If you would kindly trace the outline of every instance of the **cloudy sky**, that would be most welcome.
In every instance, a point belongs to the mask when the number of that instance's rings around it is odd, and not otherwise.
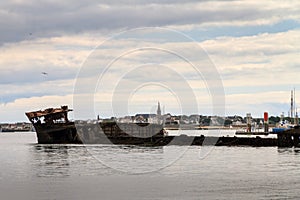
[[[299,94],[296,103],[300,106],[300,72],[300,4],[299,0],[283,1],[190,1],[140,0],[124,1],[68,0],[62,1],[12,0],[0,2],[0,67],[1,71],[0,86],[0,122],[27,121],[23,112],[67,104],[78,109],[75,118],[94,118],[98,114],[104,117],[154,111],[158,100],[165,108],[165,112],[191,114],[191,113],[212,114],[214,106],[220,106],[212,102],[215,88],[224,91],[225,105],[225,115],[237,114],[244,116],[249,112],[256,117],[261,117],[264,111],[268,111],[271,115],[280,115],[283,111],[287,115],[289,110],[290,90],[294,88]],[[197,74],[191,64],[200,65],[200,74]],[[136,29],[144,27],[156,28]],[[222,84],[218,80],[219,76]]]

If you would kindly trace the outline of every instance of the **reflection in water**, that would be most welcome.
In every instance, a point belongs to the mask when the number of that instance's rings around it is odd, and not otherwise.
[[[179,146],[157,147],[144,147],[128,145],[38,145],[36,144],[31,146],[31,163],[34,176],[39,177],[67,177],[77,175],[81,176],[88,175],[105,175],[131,173],[130,174],[153,172],[166,173],[172,173],[168,170],[175,170],[177,174],[177,168],[173,158],[177,156],[173,154],[183,149]],[[264,167],[272,169],[271,165],[276,161],[279,168],[290,168],[294,170],[295,159],[297,160],[296,164],[300,164],[297,159],[300,153],[300,148],[262,148],[265,150],[273,149],[278,152],[277,156],[273,154],[275,160],[271,160]],[[193,163],[197,163],[201,161],[196,158],[200,150],[201,149],[195,147],[191,147],[196,154],[192,156]],[[247,148],[247,153],[255,150],[251,148]],[[210,158],[207,158],[200,163],[204,162]],[[191,163],[191,161],[183,162],[184,163]],[[162,171],[167,165],[167,169]],[[198,167],[193,171],[198,171]],[[191,157],[190,152],[187,156]],[[223,156],[228,154],[224,152]],[[292,163],[288,162],[293,159]],[[238,150],[241,154],[241,149]]]
[[[278,148],[277,152],[278,150],[278,153],[291,153],[292,151],[292,149],[290,148]]]
[[[294,147],[292,148],[278,148],[278,153],[282,154],[286,154],[291,155],[291,153],[298,154],[300,154],[300,148],[298,147]]]
[[[33,157],[32,162],[35,176],[40,177],[66,177],[74,175],[104,175],[128,172],[135,173],[141,173],[154,170],[163,164],[165,153],[163,147],[143,147],[128,145],[32,145],[32,153]]]
[[[135,163],[142,168],[138,171],[146,171],[147,163],[151,169],[167,160],[167,152],[175,152],[184,151],[185,147],[177,146],[171,146],[160,148],[147,148],[132,146],[102,145],[34,145],[36,137],[34,133],[12,133],[6,134],[0,133],[0,179],[1,185],[0,189],[1,199],[32,199],[36,200],[45,199],[131,199],[135,200],[140,199],[270,199],[299,199],[300,189],[300,163],[299,154],[300,148],[288,148],[266,147],[255,148],[249,147],[215,147],[208,156],[203,159],[199,159],[199,152],[202,147],[194,146],[189,147],[184,156],[164,169],[155,173],[139,175],[128,175],[112,169],[102,164],[94,157],[102,159],[106,156],[108,163],[116,164],[119,168],[128,167]],[[96,154],[91,154],[90,150]]]
[[[132,174],[153,172],[163,168],[166,164],[165,163],[166,159],[166,155],[165,147],[145,147],[130,145],[101,145],[103,146],[95,145],[89,145],[85,147],[93,156],[93,157],[105,166],[120,173],[128,173]]]
[[[68,146],[58,145],[37,145],[33,146],[33,155],[34,159],[32,164],[34,165],[32,169],[35,169],[36,176],[40,177],[51,176],[68,176],[70,175],[69,168],[70,164],[68,158],[69,157],[68,152]]]
[[[298,148],[294,148],[295,155],[296,154],[300,154],[300,148],[296,147]]]

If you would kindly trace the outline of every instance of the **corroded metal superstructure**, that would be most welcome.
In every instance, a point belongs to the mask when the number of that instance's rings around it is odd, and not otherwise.
[[[61,143],[82,143],[82,142],[77,133],[76,128],[74,122],[69,121],[68,116],[68,112],[73,111],[67,107],[69,106],[61,106],[61,108],[48,108],[48,109],[31,112],[27,112],[25,113],[28,118],[33,125],[36,131],[37,135],[38,143],[46,144]]]

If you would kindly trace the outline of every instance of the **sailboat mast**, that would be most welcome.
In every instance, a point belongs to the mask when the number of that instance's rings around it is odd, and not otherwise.
[[[290,110],[291,116],[290,115],[291,119],[291,123],[293,123],[294,114],[293,116],[294,112],[294,103],[293,94],[293,90],[291,90],[291,106]]]
[[[296,109],[296,100],[295,91],[295,87],[294,90],[294,104],[293,102],[294,108],[294,114],[296,115],[297,110]],[[296,116],[295,115],[295,117],[296,117]],[[295,123],[295,120],[294,121]]]

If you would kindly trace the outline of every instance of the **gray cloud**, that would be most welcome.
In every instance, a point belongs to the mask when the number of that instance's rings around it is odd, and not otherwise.
[[[243,93],[256,92],[256,88],[262,86],[271,91],[268,85],[279,84],[281,90],[285,90],[290,85],[299,86],[300,84],[296,76],[299,72],[297,55],[298,49],[298,32],[289,32],[285,35],[281,33],[274,38],[274,34],[264,36],[259,34],[272,26],[267,26],[282,21],[279,25],[286,28],[283,30],[294,29],[290,21],[299,21],[300,5],[297,1],[274,3],[270,2],[246,1],[203,1],[193,0],[185,1],[151,0],[112,1],[102,2],[94,0],[81,1],[77,0],[68,0],[54,3],[50,0],[39,1],[35,0],[25,1],[13,0],[0,2],[0,66],[1,70],[0,89],[2,94],[0,98],[0,104],[6,102],[0,109],[9,114],[17,107],[23,111],[17,115],[23,116],[24,110],[30,110],[34,106],[41,108],[50,104],[48,103],[71,102],[71,96],[67,102],[65,95],[73,93],[73,82],[81,63],[92,49],[97,45],[94,36],[101,36],[100,41],[107,33],[110,35],[121,30],[144,26],[168,26],[177,28],[194,36],[202,35],[201,31],[210,28],[220,32],[219,36],[227,36],[224,32],[224,26],[230,24],[230,28],[225,30],[232,33],[240,30],[231,28],[237,26],[249,30],[255,28],[258,39],[254,37],[238,38],[216,38],[210,34],[211,43],[203,44],[219,68],[225,84],[229,90],[238,85],[241,89],[232,92],[229,102],[235,105],[242,105],[238,110],[243,112],[253,109],[245,105]],[[276,102],[285,100],[281,93],[274,93],[272,98],[265,94],[253,95],[249,93],[249,98],[255,95],[258,102],[267,102],[276,98]],[[84,77],[88,85],[95,74],[99,73],[99,69],[94,68]],[[115,55],[115,49],[104,49],[101,55],[107,58]],[[129,63],[135,63],[130,57],[123,60],[122,67]],[[158,63],[166,61],[165,57],[154,56]],[[141,56],[138,61],[145,63],[150,61]],[[193,79],[193,74],[182,70],[189,78]],[[115,70],[110,75],[114,78],[119,71]],[[255,26],[266,24],[265,30]],[[48,72],[48,76],[41,75],[43,71]],[[30,40],[13,44],[2,44]],[[282,32],[282,29],[278,29],[274,32]],[[249,86],[255,88],[249,92]],[[261,111],[266,105],[262,107],[257,106]],[[56,38],[48,38],[46,37],[61,36]],[[121,47],[126,45],[117,42]],[[184,69],[181,65],[177,68]],[[239,36],[243,36],[242,32]]]
[[[67,33],[75,34],[80,32],[95,31],[101,31],[105,32],[115,30],[145,26],[167,26],[197,24],[208,22],[226,22],[268,19],[287,12],[287,8],[265,7],[264,5],[244,3],[238,3],[234,1],[218,1],[212,2],[200,1],[191,1],[182,3],[178,1],[160,1],[156,0],[148,1],[109,1],[105,3],[91,0],[87,1],[72,1],[70,0],[61,2],[43,1],[26,1],[19,3],[12,1],[1,3],[0,16],[0,24],[1,28],[0,37],[0,44],[7,42],[13,42],[23,40],[29,40],[38,37],[43,37],[54,36]],[[295,9],[288,12],[290,15],[299,11]]]
[[[76,68],[74,69],[61,68],[54,66],[50,66],[52,67],[38,67],[40,68],[25,70],[27,69],[19,70],[9,70],[11,71],[6,70],[1,72],[2,78],[1,76],[0,85],[5,85],[10,84],[21,85],[25,83],[30,83],[37,84],[41,82],[48,81],[64,80],[65,79],[75,78],[78,70]],[[47,74],[42,74],[45,72]]]

